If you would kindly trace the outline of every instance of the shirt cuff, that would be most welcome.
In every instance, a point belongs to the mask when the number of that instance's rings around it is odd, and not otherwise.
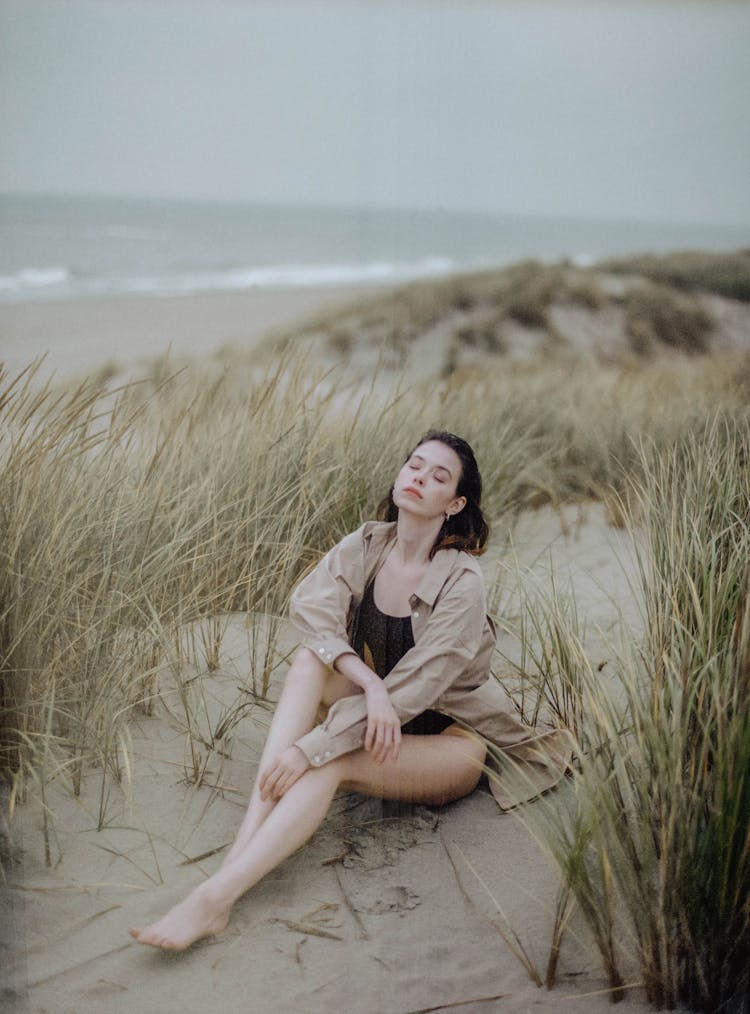
[[[354,748],[345,744],[332,742],[332,737],[321,726],[317,726],[294,743],[305,755],[312,767],[319,767]],[[337,741],[343,737],[336,737]]]
[[[328,638],[324,639],[307,640],[303,642],[305,647],[312,651],[324,664],[333,667],[336,660],[340,655],[353,652],[353,648],[347,640],[340,638]]]

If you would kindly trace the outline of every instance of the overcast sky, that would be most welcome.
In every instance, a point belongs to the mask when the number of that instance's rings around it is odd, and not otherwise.
[[[0,0],[0,190],[152,195],[276,202],[470,209],[563,215],[750,224],[750,4],[633,0],[449,2],[445,0],[299,0]]]

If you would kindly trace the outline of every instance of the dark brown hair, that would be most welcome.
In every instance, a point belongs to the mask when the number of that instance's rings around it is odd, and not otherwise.
[[[467,441],[449,432],[429,429],[405,457],[406,462],[418,447],[431,440],[438,441],[451,448],[459,458],[461,465],[461,473],[457,482],[456,496],[466,498],[466,503],[462,510],[444,521],[430,555],[431,559],[440,549],[453,548],[475,555],[480,555],[484,552],[490,533],[490,528],[481,510],[482,480],[473,450]],[[393,502],[393,485],[387,495],[378,506],[376,516],[379,521],[396,521],[399,510]]]

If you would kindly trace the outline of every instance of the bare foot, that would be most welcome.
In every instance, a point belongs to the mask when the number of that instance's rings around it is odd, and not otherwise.
[[[174,906],[163,918],[143,929],[129,929],[130,935],[139,942],[171,951],[182,951],[201,938],[222,932],[228,924],[231,905],[219,897],[209,881],[194,889],[182,902]]]

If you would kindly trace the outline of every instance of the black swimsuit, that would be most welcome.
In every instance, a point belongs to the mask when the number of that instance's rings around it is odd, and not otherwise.
[[[361,659],[383,679],[402,657],[414,646],[414,642],[410,616],[396,617],[380,612],[374,600],[374,581],[370,581],[355,615],[352,646]],[[402,733],[416,735],[437,735],[453,723],[452,719],[436,711],[426,710],[402,726]]]

